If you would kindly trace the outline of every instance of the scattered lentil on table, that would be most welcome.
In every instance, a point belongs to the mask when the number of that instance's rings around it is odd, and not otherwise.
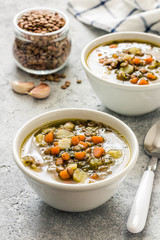
[[[61,79],[66,78],[66,75],[64,74],[52,73],[54,74],[51,74],[43,76],[35,75],[31,74],[31,76],[37,79],[39,78],[41,82],[42,81],[49,81],[54,82],[52,81],[57,82],[59,82]],[[71,85],[71,81],[64,81],[66,82],[62,85],[61,86],[62,89],[66,89],[67,88]]]
[[[66,75],[65,74],[51,73],[53,74],[43,75],[35,75],[31,74],[31,77],[33,77],[40,80],[40,81],[44,81],[57,82],[61,81],[61,79],[66,78]]]
[[[77,83],[80,84],[82,83],[82,80],[77,80]]]

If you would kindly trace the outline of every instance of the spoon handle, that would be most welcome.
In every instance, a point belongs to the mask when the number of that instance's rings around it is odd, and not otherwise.
[[[154,177],[154,170],[151,168],[149,168],[149,169],[145,171],[142,178],[135,197],[131,210],[127,223],[127,229],[132,233],[138,233],[143,230],[146,220],[148,212],[151,195]]]

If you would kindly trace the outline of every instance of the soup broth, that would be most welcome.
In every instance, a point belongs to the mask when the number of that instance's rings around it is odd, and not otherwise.
[[[97,181],[100,181],[113,175],[122,169],[128,164],[130,157],[130,148],[125,138],[117,131],[112,128],[101,123],[88,120],[72,120],[53,122],[46,126],[44,126],[32,133],[26,138],[21,148],[21,160],[27,168],[43,178],[64,183],[93,183]]]
[[[102,78],[112,82],[121,83],[129,85],[144,85],[153,84],[159,81],[160,77],[160,48],[153,44],[143,42],[133,41],[127,41],[123,42],[118,42],[106,43],[96,47],[90,53],[87,59],[87,64],[93,73]]]

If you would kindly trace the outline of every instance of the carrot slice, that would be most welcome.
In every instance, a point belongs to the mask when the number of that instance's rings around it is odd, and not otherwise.
[[[90,177],[93,179],[97,179],[98,177],[99,176],[95,173],[93,173]]]
[[[117,44],[112,44],[108,47],[113,48],[117,48]]]
[[[118,58],[118,55],[117,54],[113,54],[113,58]]]
[[[151,56],[149,57],[145,59],[144,59],[147,64],[151,63],[153,60],[153,58]]]
[[[58,142],[54,142],[54,146],[57,146],[58,144]]]
[[[86,153],[84,152],[75,152],[75,157],[76,159],[83,160],[86,155]]]
[[[83,147],[85,150],[88,146],[89,145],[85,142],[81,141],[78,143],[83,146]]]
[[[149,84],[147,80],[143,79],[141,79],[138,84],[139,85],[148,85]]]
[[[69,179],[71,177],[66,168],[65,170],[64,170],[59,173],[60,177],[64,180]]]
[[[92,136],[91,138],[93,143],[95,144],[102,143],[103,142],[103,138],[100,136]]]
[[[52,155],[56,155],[60,153],[60,148],[57,146],[53,147],[51,147],[51,153]]]
[[[78,144],[79,142],[80,141],[78,136],[74,136],[73,138],[72,136],[71,142],[73,146],[74,144],[74,146]]]
[[[81,141],[85,141],[85,135],[78,135],[79,140]]]
[[[140,59],[139,58],[135,58],[132,60],[132,64],[133,63],[137,65],[141,64],[140,63]]]
[[[70,156],[68,152],[64,152],[62,155],[62,159],[65,160],[69,160],[70,158]]]
[[[101,147],[95,147],[93,151],[93,153],[96,158],[100,158],[104,153],[105,152],[103,148]]]
[[[139,79],[137,78],[134,78],[130,79],[130,82],[134,84],[136,84],[137,83]]]
[[[55,164],[58,166],[59,165],[63,165],[63,159],[61,158],[59,158],[57,159]]]
[[[54,139],[53,132],[49,132],[49,133],[45,135],[44,141],[48,143],[53,143]]]
[[[157,78],[154,74],[150,73],[147,73],[147,77],[153,80],[155,80]]]

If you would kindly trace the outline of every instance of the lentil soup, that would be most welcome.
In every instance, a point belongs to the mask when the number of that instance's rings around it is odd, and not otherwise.
[[[144,85],[153,84],[160,80],[160,50],[159,46],[145,42],[141,42],[136,40],[134,41],[117,41],[103,44],[93,49],[89,54],[87,59],[87,63],[88,67],[92,70],[92,72],[104,79],[106,79],[113,82],[126,84],[133,85]]]
[[[72,120],[53,122],[48,125],[36,130],[27,137],[22,145],[20,154],[21,160],[26,167],[43,178],[58,181],[65,183],[91,183],[102,180],[109,177],[111,175],[115,174],[122,169],[128,164],[130,157],[130,149],[128,144],[124,137],[114,129],[101,123],[88,120]]]

